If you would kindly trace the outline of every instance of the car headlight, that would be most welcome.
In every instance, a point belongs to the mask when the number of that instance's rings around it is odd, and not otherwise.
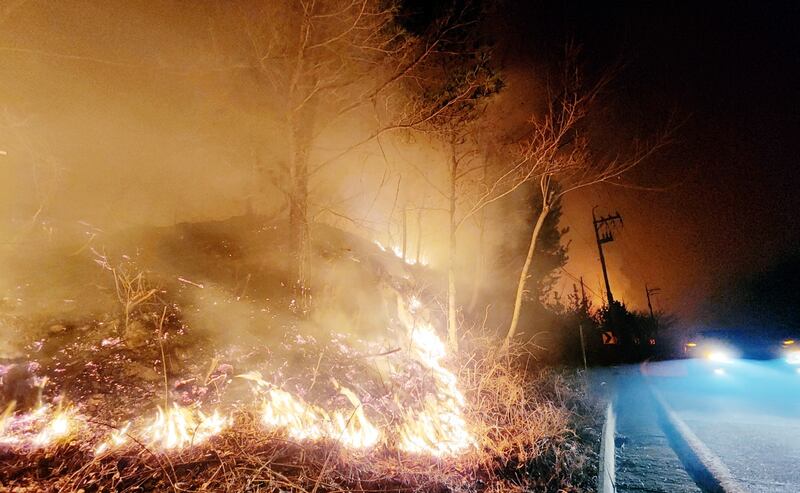
[[[731,352],[721,349],[714,349],[709,351],[705,354],[705,358],[710,361],[720,363],[727,363],[731,362],[734,358]]]
[[[800,350],[793,350],[795,351],[791,351],[787,352],[785,356],[786,362],[792,365],[800,365]]]

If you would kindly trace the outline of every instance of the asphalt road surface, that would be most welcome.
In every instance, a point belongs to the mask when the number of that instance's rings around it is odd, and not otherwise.
[[[656,402],[646,380],[640,374],[638,366],[603,370],[597,370],[592,374],[596,380],[596,388],[606,385],[613,387],[610,392],[616,396],[615,405],[617,418],[615,455],[616,459],[616,475],[615,492],[620,493],[697,493],[701,491],[686,471],[679,458],[673,450],[667,437],[660,426]]]
[[[701,360],[682,360],[653,363],[646,366],[647,379],[661,394],[677,414],[706,445],[727,466],[735,480],[747,490],[756,493],[800,493],[800,372],[783,361],[758,361],[736,360],[720,363]],[[632,377],[619,380],[620,406],[642,407],[641,392],[636,389],[638,379]],[[639,373],[631,367],[631,373]]]

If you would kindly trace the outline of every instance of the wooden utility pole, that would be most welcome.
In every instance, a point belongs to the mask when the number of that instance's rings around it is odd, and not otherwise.
[[[651,301],[651,296],[656,295],[660,293],[660,287],[649,288],[646,283],[645,287],[646,291],[647,301],[650,314],[652,319],[655,321],[654,313]]]
[[[650,288],[645,284],[647,300],[649,310],[651,318],[653,325],[654,332],[653,337],[658,339],[658,323],[656,318],[654,312],[651,301],[651,297],[660,293],[660,288],[656,287]]]
[[[580,277],[581,297],[581,308],[583,312],[583,314],[588,314],[588,301],[586,297],[584,281],[582,276]]]
[[[592,211],[595,235],[606,289],[607,302],[609,307],[613,306],[614,300],[609,281],[605,259],[602,245],[614,240],[613,235],[613,227],[618,223],[621,227],[623,223],[622,217],[617,213],[608,216],[597,218],[595,214],[595,210],[598,206],[595,206]]]

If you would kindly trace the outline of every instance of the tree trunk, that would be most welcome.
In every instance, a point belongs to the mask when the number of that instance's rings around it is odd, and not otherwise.
[[[422,225],[422,208],[419,208],[417,212],[417,227],[416,250],[416,263],[419,264],[421,260],[421,248],[422,228],[421,223]]]
[[[289,172],[289,241],[290,273],[294,295],[295,307],[300,313],[305,313],[309,310],[307,278],[310,260],[309,227],[307,216],[308,210],[308,164],[313,124],[313,114],[301,111],[290,120],[291,144],[291,162]]]
[[[475,269],[473,276],[473,283],[470,303],[467,310],[469,314],[473,314],[479,298],[482,279],[484,241],[486,225],[485,210],[482,209],[479,221],[479,230],[478,249],[476,254]]]
[[[455,276],[456,248],[456,195],[457,161],[455,138],[451,142],[451,149],[452,153],[451,158],[449,178],[450,183],[449,212],[449,244],[448,267],[448,343],[451,349],[455,352],[458,348],[457,320],[456,313],[456,280]]]
[[[503,347],[507,349],[517,330],[525,288],[537,241],[544,222],[550,210],[550,204],[544,204],[542,209],[538,217],[532,233],[526,259],[521,272],[517,287],[512,318],[509,329],[504,341]]]

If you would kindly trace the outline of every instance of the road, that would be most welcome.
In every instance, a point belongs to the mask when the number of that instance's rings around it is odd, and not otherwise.
[[[712,363],[700,360],[682,360],[652,363],[639,367],[630,367],[595,373],[596,377],[616,387],[618,417],[617,474],[619,492],[694,492],[699,491],[686,474],[658,424],[650,389],[655,389],[690,429],[730,471],[734,479],[746,490],[755,493],[800,493],[800,372],[781,361],[757,361],[735,360],[723,363]]]

